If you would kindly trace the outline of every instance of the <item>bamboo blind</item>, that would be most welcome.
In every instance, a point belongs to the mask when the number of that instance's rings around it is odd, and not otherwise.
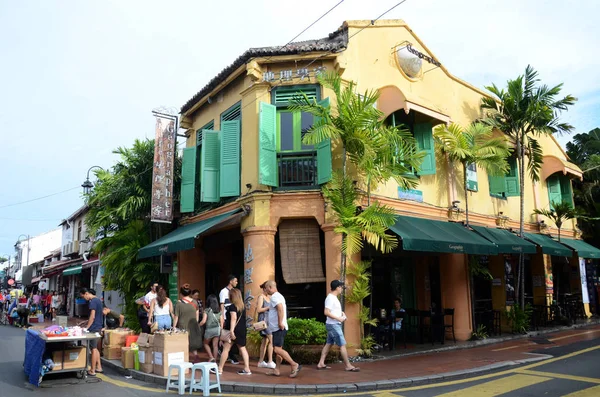
[[[319,226],[316,221],[309,219],[299,219],[297,220],[286,220],[282,221],[279,228],[280,251],[282,270],[284,279],[287,284],[292,284],[316,282],[325,282],[326,280],[323,270],[321,255],[321,247],[319,233]]]

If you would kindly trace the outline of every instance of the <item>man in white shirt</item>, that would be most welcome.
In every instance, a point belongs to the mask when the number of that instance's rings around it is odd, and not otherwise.
[[[325,301],[325,306],[324,313],[326,317],[327,340],[322,352],[320,360],[317,366],[318,371],[332,368],[324,364],[331,346],[335,344],[339,346],[341,355],[345,366],[345,370],[351,372],[357,372],[361,371],[358,367],[354,367],[349,361],[345,340],[342,328],[342,323],[347,319],[345,314],[342,310],[338,296],[343,292],[344,284],[341,280],[333,280],[330,284],[331,291],[328,295]]]
[[[229,297],[230,290],[237,287],[238,283],[238,278],[234,275],[229,275],[228,280],[228,285],[221,290],[219,294],[220,309],[222,313],[222,317],[225,318],[226,310],[231,304]],[[237,352],[237,346],[238,345],[234,344],[231,349],[228,357],[231,363],[235,365],[239,364],[235,353]]]
[[[158,286],[158,282],[153,282],[150,286],[149,292],[145,295],[137,300],[136,299],[136,304],[141,305],[138,309],[138,319],[143,333],[150,333],[151,329],[148,324],[148,315],[150,308],[151,303],[157,296],[156,290]]]
[[[272,372],[268,372],[267,375],[276,376],[280,376],[280,367],[283,360],[287,361],[290,365],[292,370],[289,376],[291,378],[297,377],[302,367],[302,366],[293,360],[287,351],[283,349],[285,337],[288,329],[287,316],[287,308],[285,299],[282,294],[277,291],[277,286],[275,281],[268,281],[265,286],[267,294],[271,297],[270,302],[270,307],[268,311],[267,322],[268,326],[267,333],[272,334],[273,349],[276,356],[276,367]]]

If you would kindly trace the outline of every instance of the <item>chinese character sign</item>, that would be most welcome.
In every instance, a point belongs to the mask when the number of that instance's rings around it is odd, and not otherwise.
[[[155,151],[154,155],[152,193],[151,210],[151,221],[156,222],[171,223],[173,216],[172,210],[173,200],[173,183],[175,148],[175,120],[158,116],[157,115],[156,122]]]

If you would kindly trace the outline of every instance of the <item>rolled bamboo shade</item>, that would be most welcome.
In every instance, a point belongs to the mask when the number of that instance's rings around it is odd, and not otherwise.
[[[284,279],[287,284],[307,283],[316,282],[325,282],[326,280],[323,270],[321,255],[321,249],[319,233],[319,226],[316,221],[309,219],[298,219],[296,220],[286,220],[282,221],[279,228],[280,251],[282,270]]]

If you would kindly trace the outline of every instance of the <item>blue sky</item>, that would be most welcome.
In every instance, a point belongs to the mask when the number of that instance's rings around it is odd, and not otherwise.
[[[2,192],[0,199],[0,255],[13,253],[13,245],[20,234],[35,235],[53,228],[82,204],[80,186],[90,165],[110,167],[116,159],[110,152],[118,146],[130,146],[135,138],[153,137],[154,122],[150,110],[161,105],[179,107],[216,74],[249,47],[284,44],[340,0],[285,2],[273,0],[216,2],[198,1],[38,1],[0,3],[0,75],[2,79],[0,102],[0,153]],[[495,82],[502,87],[507,79],[522,73],[529,62],[533,65],[547,84],[565,83],[565,91],[581,99],[563,118],[576,126],[577,132],[586,132],[600,124],[600,25],[595,21],[600,13],[600,2],[581,0],[569,3],[556,0],[519,1],[515,0],[408,0],[384,17],[391,19],[404,19],[452,73],[479,87]],[[298,39],[322,37],[333,31],[346,19],[374,19],[399,0],[347,0]],[[68,192],[25,204],[7,206],[71,188]],[[570,137],[562,137],[558,140],[564,145]]]

